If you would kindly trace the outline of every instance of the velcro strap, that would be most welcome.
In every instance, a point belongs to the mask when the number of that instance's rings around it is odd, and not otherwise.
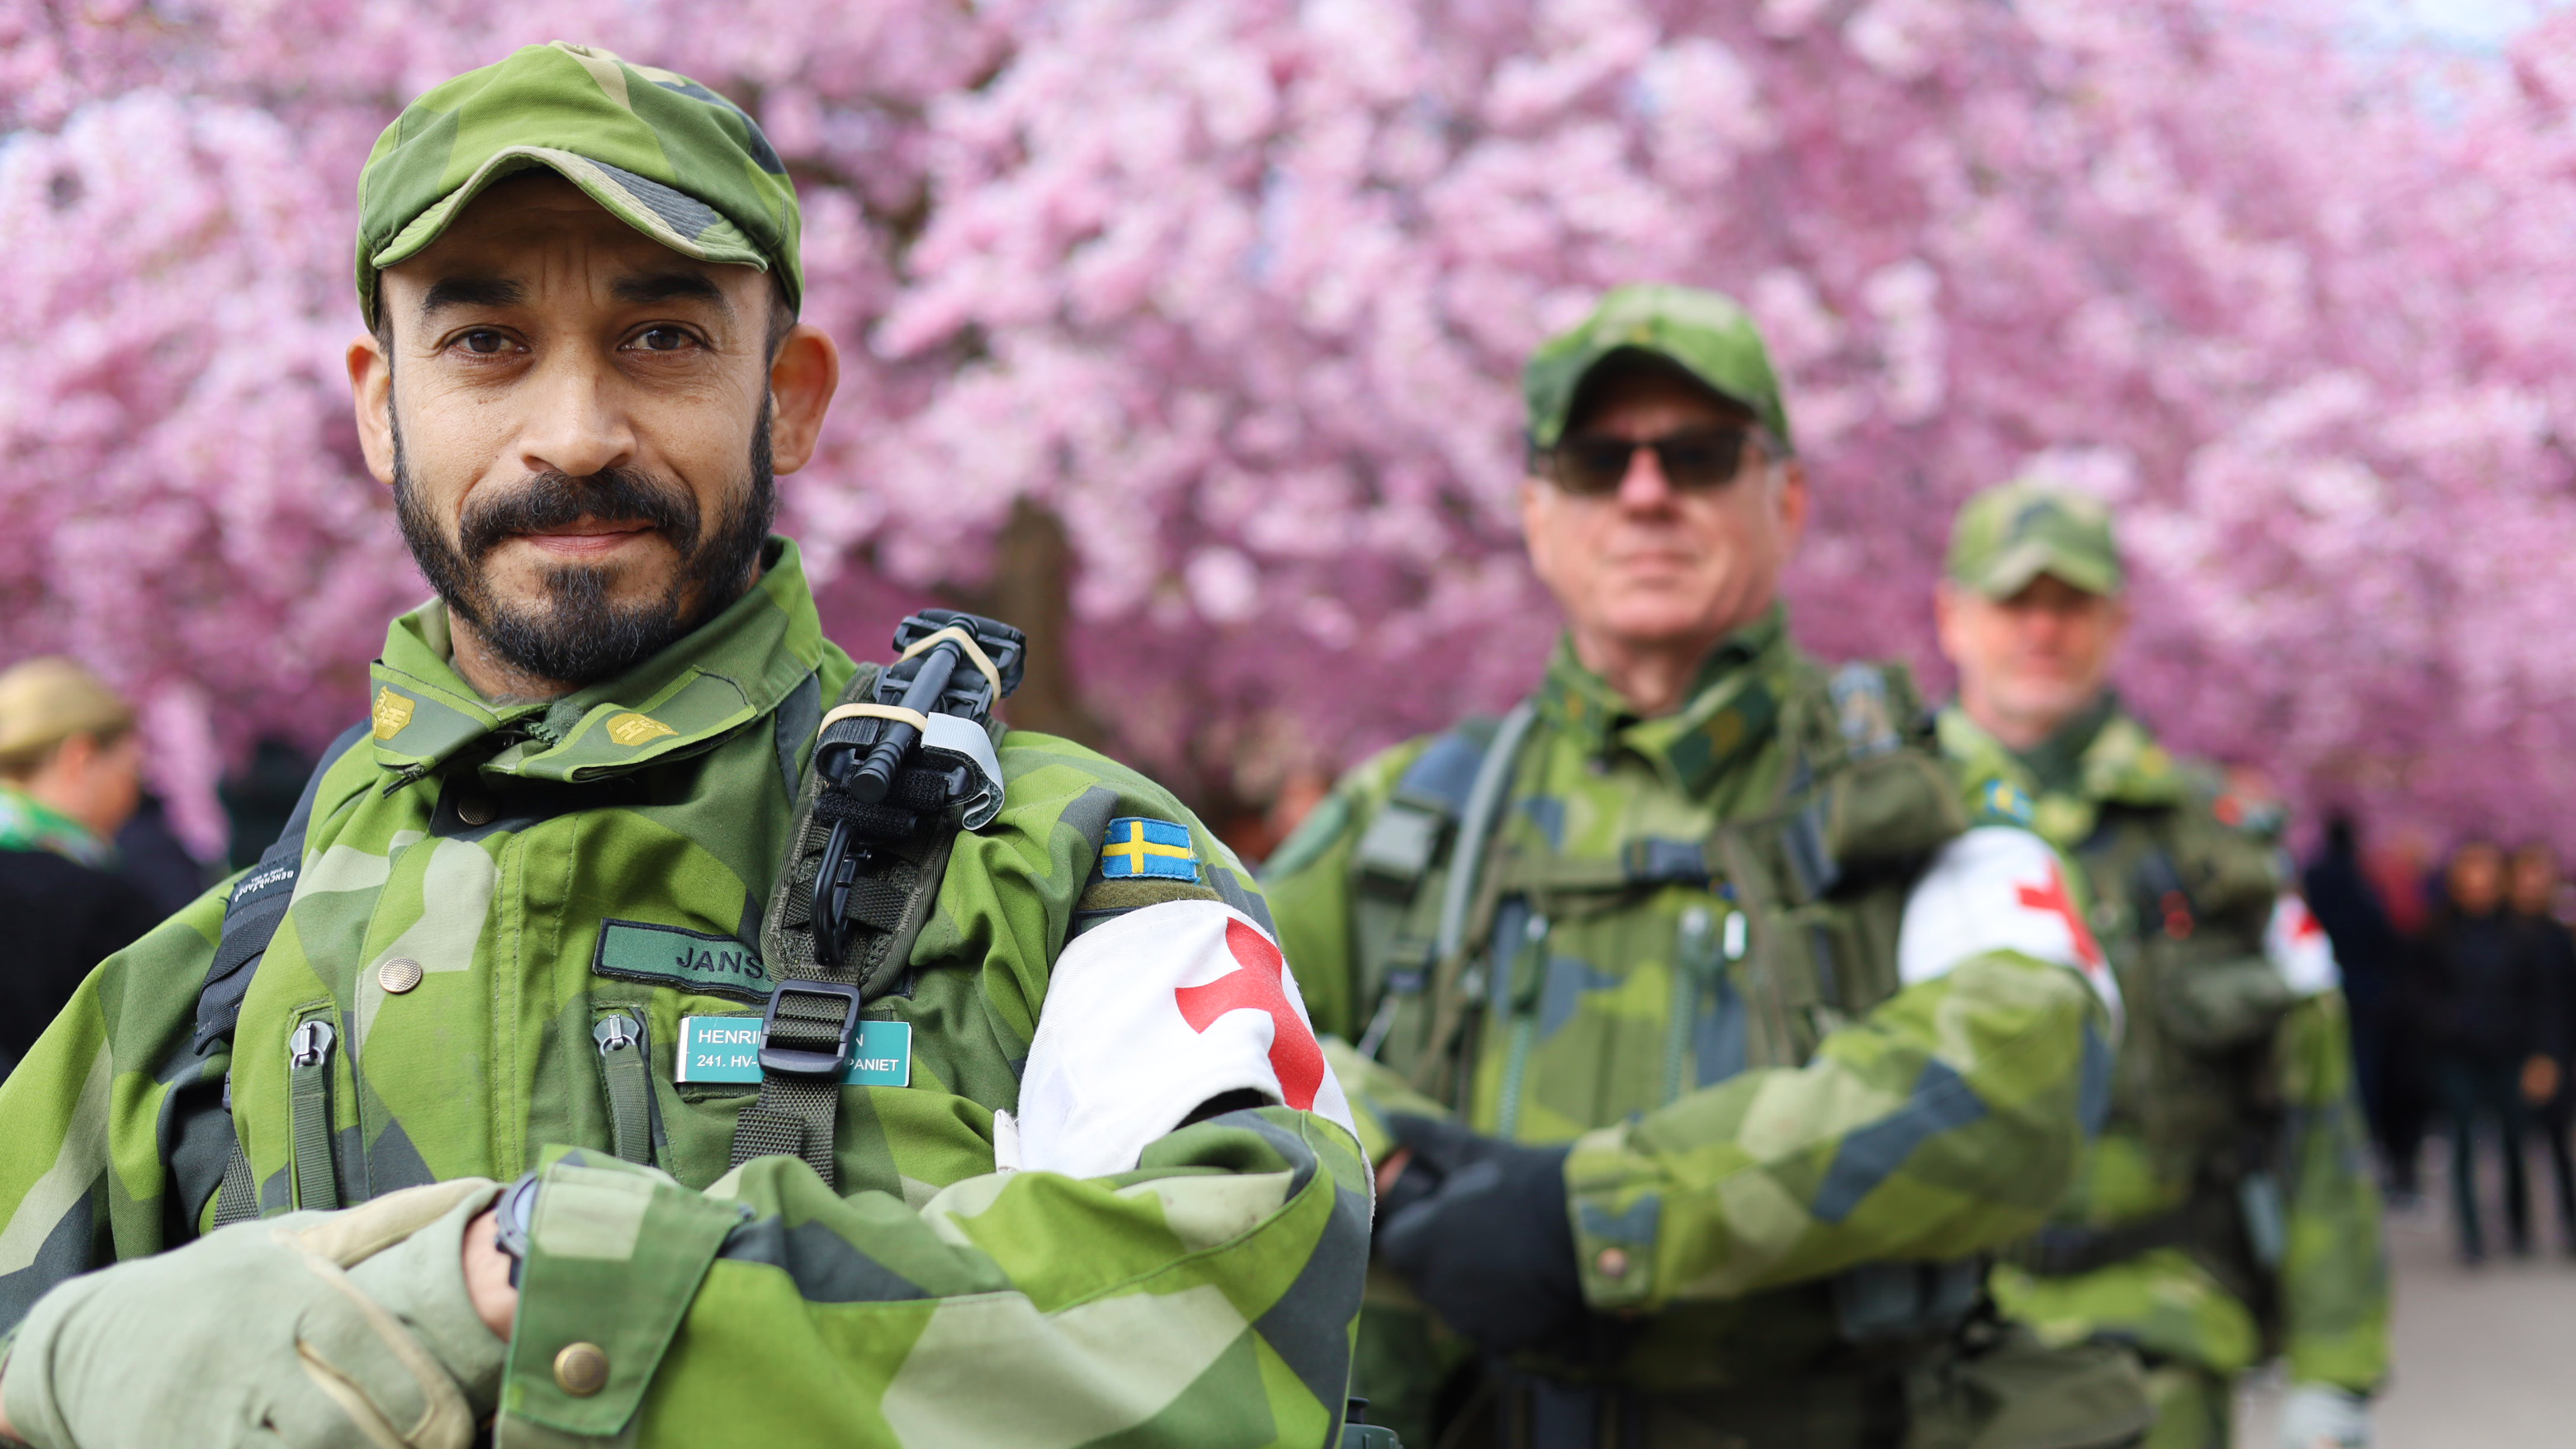
[[[914,835],[922,825],[920,812],[887,802],[873,803],[863,802],[841,790],[825,790],[816,797],[814,812],[816,818],[827,823],[849,822],[861,835],[878,839],[900,838]]]

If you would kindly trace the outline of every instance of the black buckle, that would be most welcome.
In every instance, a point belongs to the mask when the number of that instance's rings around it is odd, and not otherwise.
[[[854,1058],[854,1044],[859,1028],[862,997],[857,985],[815,980],[793,980],[781,982],[774,989],[763,1018],[763,1043],[757,1057],[764,1074],[810,1079],[838,1081]],[[776,1046],[774,1042],[780,1001],[792,994],[840,1000],[843,1008],[834,1052]],[[813,1022],[796,1021],[798,1026],[821,1025]]]

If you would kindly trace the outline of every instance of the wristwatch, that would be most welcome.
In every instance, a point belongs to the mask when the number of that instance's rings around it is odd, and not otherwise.
[[[530,1171],[505,1189],[494,1205],[497,1248],[510,1259],[509,1282],[514,1289],[520,1286],[523,1269],[530,1250],[530,1234],[539,1174]]]

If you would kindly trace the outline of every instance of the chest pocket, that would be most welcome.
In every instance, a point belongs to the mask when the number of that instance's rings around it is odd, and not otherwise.
[[[2111,807],[2082,853],[2105,907],[2117,902],[2116,929],[2103,933],[2130,1007],[2115,1075],[2113,1118],[2141,1134],[2162,1174],[2185,1177],[2276,1111],[2265,1044],[2294,999],[2288,984],[2262,952],[2262,933],[2280,884],[2267,848],[2181,809],[2144,810]]]

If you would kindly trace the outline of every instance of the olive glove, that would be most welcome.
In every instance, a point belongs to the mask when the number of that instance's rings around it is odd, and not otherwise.
[[[464,1282],[461,1254],[464,1227],[500,1190],[487,1179],[461,1179],[399,1191],[346,1211],[292,1213],[229,1227],[187,1246],[71,1279],[41,1297],[13,1338],[0,1388],[17,1432],[38,1449],[161,1449],[165,1446],[281,1446],[285,1449],[465,1449],[496,1404],[506,1346],[476,1315]]]

